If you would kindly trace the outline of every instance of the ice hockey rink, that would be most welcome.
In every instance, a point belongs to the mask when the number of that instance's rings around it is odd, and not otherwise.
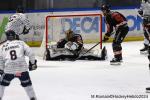
[[[145,88],[149,86],[150,86],[150,78],[148,64],[149,63],[146,55],[141,55],[139,51],[143,46],[142,40],[141,42],[126,42],[122,43],[123,49],[123,62],[121,65],[117,66],[113,66],[109,64],[109,60],[112,59],[113,55],[111,45],[111,43],[102,44],[104,45],[102,46],[106,46],[108,54],[108,60],[104,61],[43,61],[41,58],[40,60],[37,56],[38,62],[38,66],[39,66],[37,70],[30,72],[31,77],[33,84],[38,100],[149,100],[150,98],[150,94],[146,93],[145,92]],[[18,79],[14,79],[10,85],[10,86],[6,88],[3,100],[29,100],[24,90],[20,85],[20,83]],[[109,95],[113,95],[122,96],[133,95],[138,97],[136,98],[114,98],[111,96],[111,98],[102,98],[100,97],[104,95],[106,96]],[[149,96],[149,98],[142,98],[144,96]],[[94,44],[89,45],[93,47]],[[32,49],[36,50],[35,48]]]

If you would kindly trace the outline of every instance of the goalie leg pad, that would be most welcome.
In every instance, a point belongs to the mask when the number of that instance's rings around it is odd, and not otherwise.
[[[30,77],[28,72],[26,71],[27,72],[22,72],[22,73],[20,77],[18,77],[21,83],[22,87],[25,87],[33,85],[32,84]]]
[[[14,80],[15,75],[14,77],[14,74],[5,74],[5,72],[2,76],[2,80],[0,84],[3,86],[9,86],[10,83],[13,78]]]
[[[106,60],[107,58],[107,51],[105,47],[104,47],[101,52],[101,56],[95,55],[92,51],[85,54],[86,49],[83,50],[83,53],[80,53],[79,58],[77,59],[82,60]],[[85,50],[85,51],[84,52],[84,50]]]
[[[57,61],[62,60],[71,60],[75,58],[76,56],[69,50],[65,48],[59,48],[55,49],[51,49],[51,52],[49,49],[49,53],[46,54],[47,58],[46,56],[47,59],[45,60],[54,60],[52,61],[59,60]]]
[[[49,49],[46,49],[45,53],[44,57],[45,55],[45,60],[50,60],[51,58]]]

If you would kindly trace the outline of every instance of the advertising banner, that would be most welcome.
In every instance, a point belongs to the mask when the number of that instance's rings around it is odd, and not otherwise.
[[[42,40],[45,33],[45,20],[46,16],[51,15],[61,15],[67,14],[65,15],[76,14],[90,14],[101,13],[101,11],[99,10],[86,11],[88,10],[84,11],[72,11],[54,12],[39,12],[27,13],[28,17],[31,22],[31,25],[32,29],[29,34],[25,35],[21,35],[20,37],[31,46],[40,46]],[[124,14],[127,19],[129,27],[129,32],[127,36],[126,40],[142,40],[143,38],[142,20],[142,18],[138,15],[137,10],[138,9],[128,9],[122,10],[123,9],[119,10],[114,10],[119,12],[123,14]],[[66,23],[67,21],[69,25],[75,32],[80,34],[82,31],[82,33],[86,38],[86,35],[92,35],[91,36],[91,41],[97,37],[97,35],[91,32],[94,31],[98,31],[99,29],[99,24],[97,24],[97,20],[100,20],[96,17],[93,19],[90,18],[85,16],[84,18],[75,18],[71,20],[66,18]],[[4,13],[3,15],[1,12],[0,17],[0,40],[1,42],[5,40],[5,33],[4,35],[5,29],[5,25],[7,24],[9,16],[13,15],[9,13]],[[104,17],[102,20],[102,33],[104,34],[107,30],[104,20]],[[84,24],[89,21],[92,23],[90,27],[84,27]],[[76,23],[81,22],[81,24],[80,26]],[[56,25],[54,26],[58,26],[60,25]],[[65,32],[65,29],[64,30]],[[90,34],[87,34],[88,33]],[[88,37],[90,36],[87,36]]]

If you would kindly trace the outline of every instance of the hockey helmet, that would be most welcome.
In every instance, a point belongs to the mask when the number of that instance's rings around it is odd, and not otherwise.
[[[110,10],[110,5],[103,4],[101,7],[101,10],[104,11],[109,12]]]
[[[69,40],[70,41],[73,36],[73,31],[70,29],[65,32],[67,40]]]
[[[146,2],[150,3],[150,0],[143,0]]]
[[[24,13],[25,12],[24,7],[20,6],[18,6],[16,10],[17,13]]]
[[[16,35],[14,31],[10,30],[9,30],[5,32],[7,40],[15,40],[16,39]]]

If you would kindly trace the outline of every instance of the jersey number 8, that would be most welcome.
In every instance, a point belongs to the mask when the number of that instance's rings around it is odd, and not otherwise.
[[[15,50],[11,50],[10,53],[11,60],[16,60],[17,58],[16,51]]]

